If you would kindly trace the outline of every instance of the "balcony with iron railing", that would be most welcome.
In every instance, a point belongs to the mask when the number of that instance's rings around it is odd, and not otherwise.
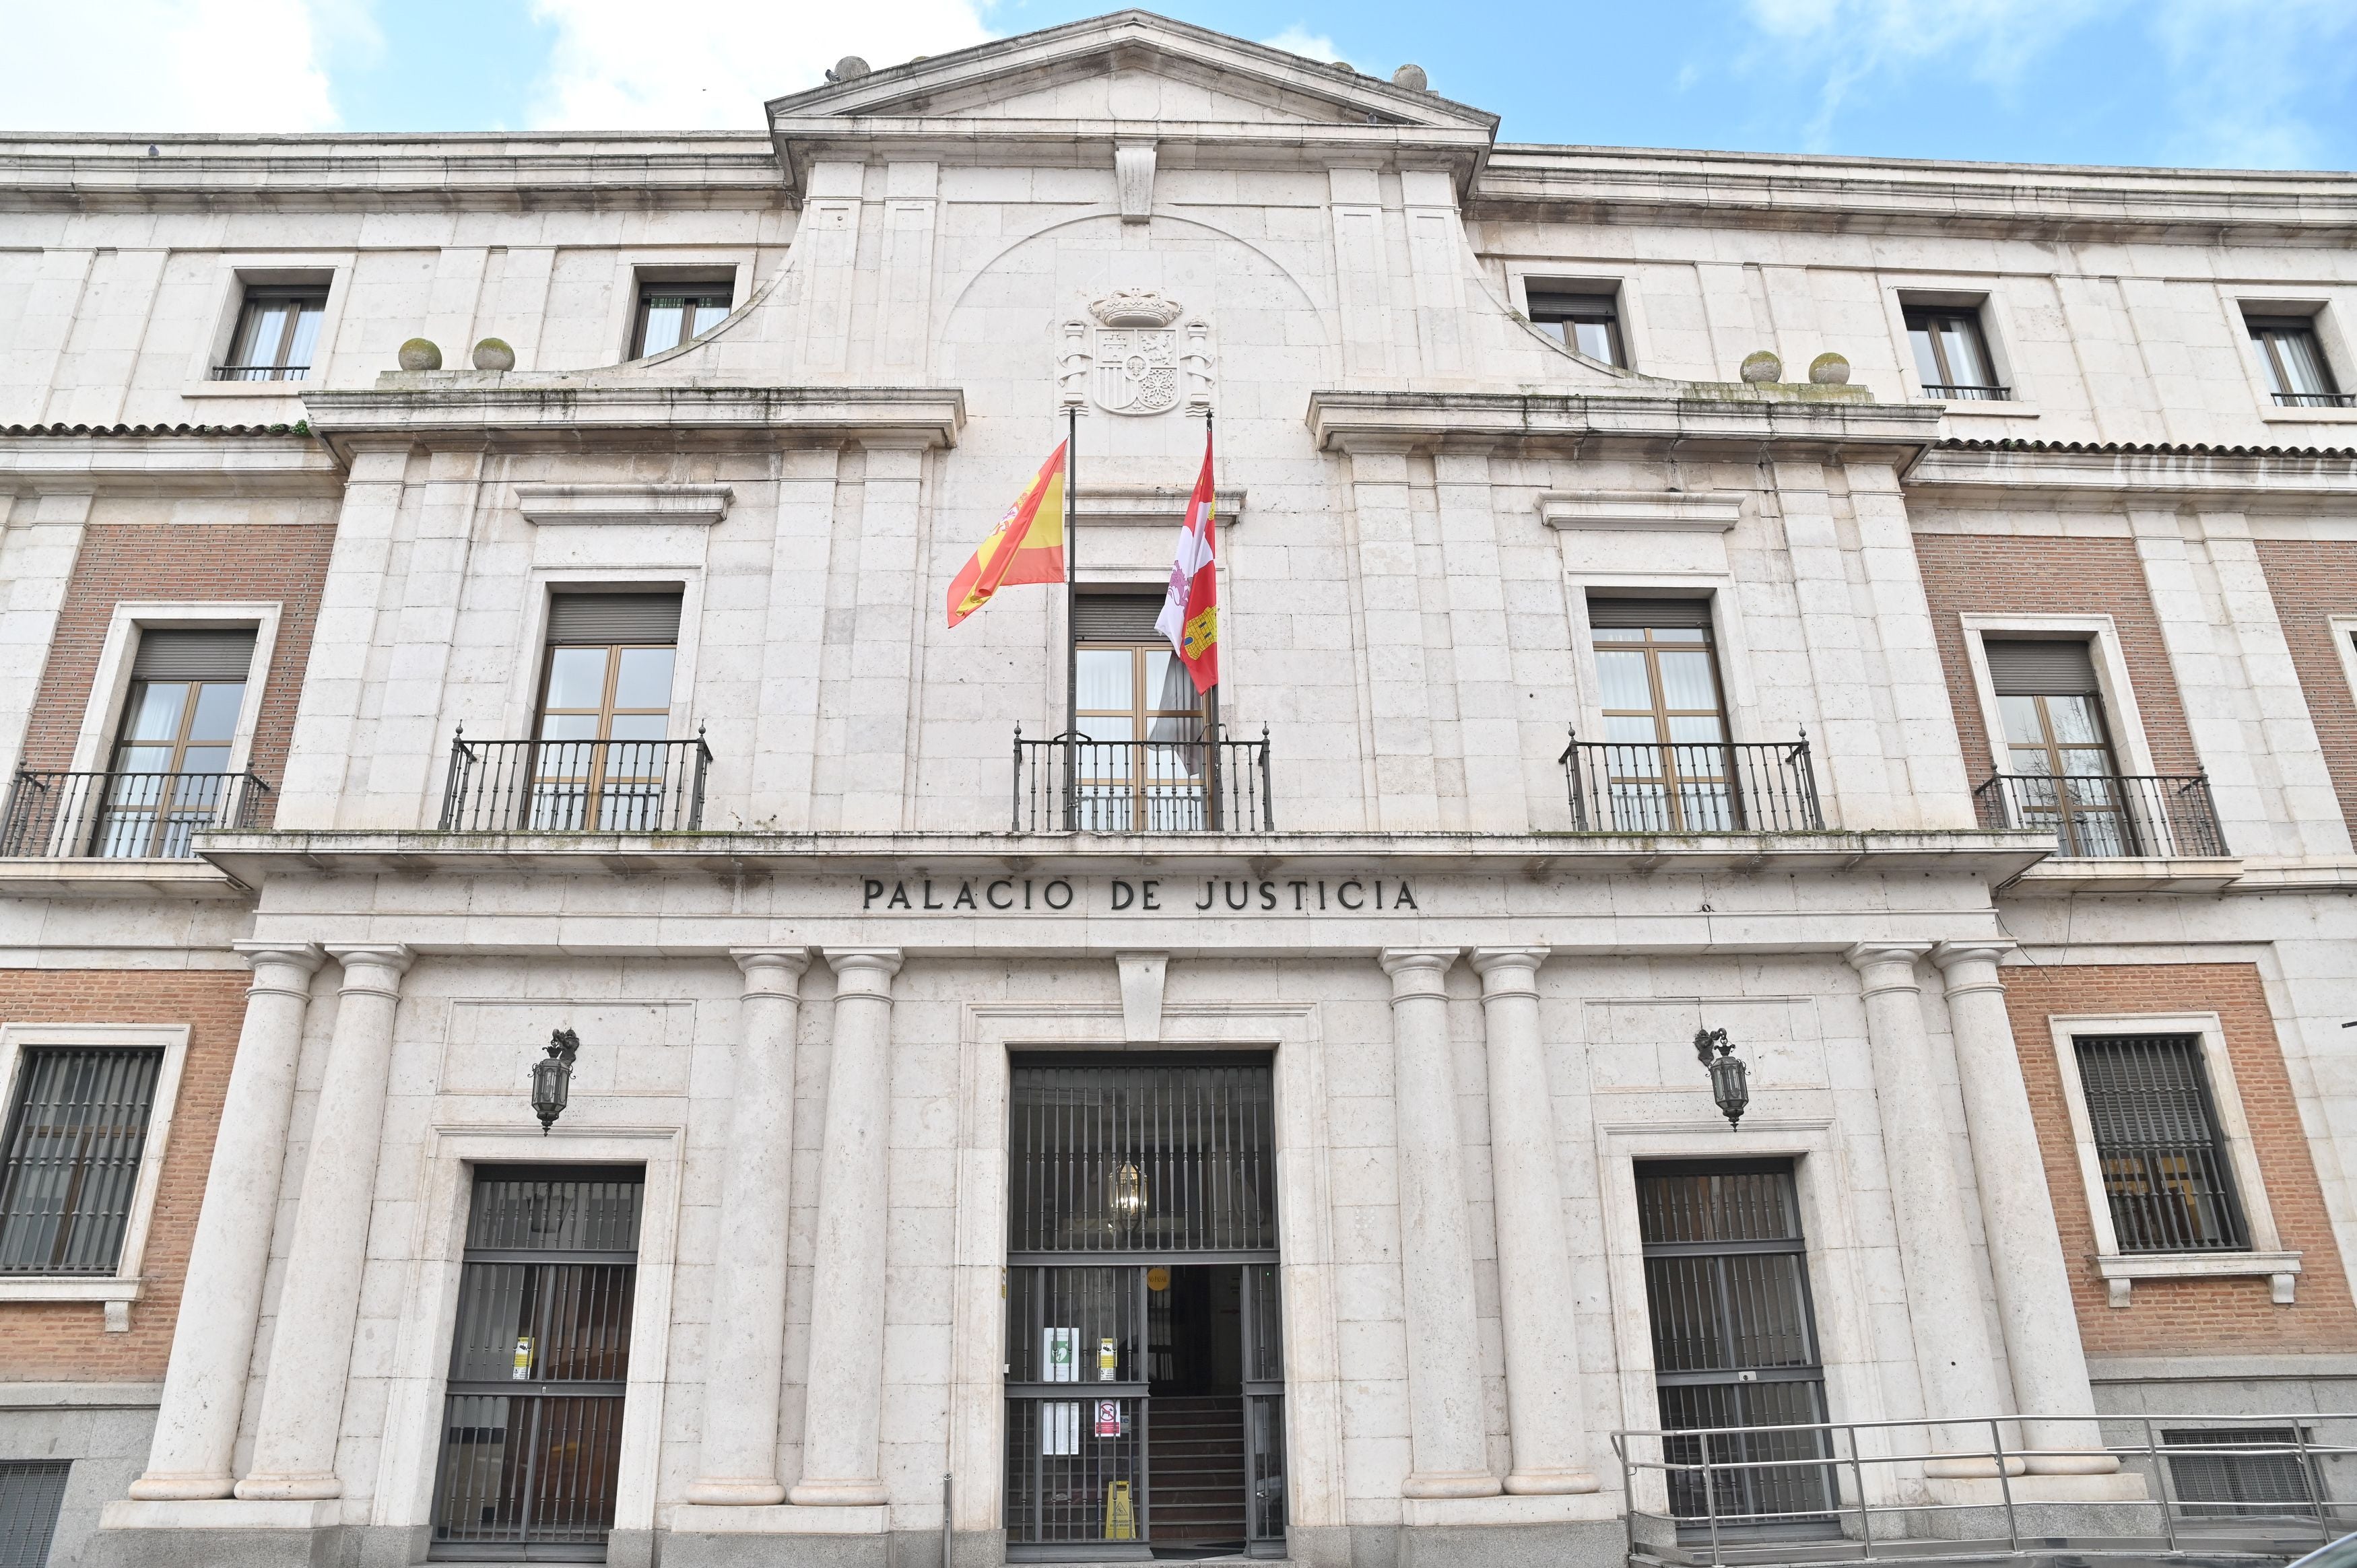
[[[2011,388],[2001,384],[1988,383],[1926,383],[1922,389],[1926,397],[1944,401],[2011,401]]]
[[[1274,831],[1269,736],[1265,725],[1258,741],[1232,740],[1220,730],[1211,736],[1188,739],[1107,740],[1070,734],[1027,740],[1017,724],[1014,740],[1011,832],[1265,832]]]
[[[270,789],[253,773],[173,773],[27,769],[17,772],[0,816],[0,859],[187,859],[194,857],[193,836],[201,832],[250,830],[257,826]]]
[[[1979,821],[1985,829],[2055,832],[2061,857],[2071,859],[2164,859],[2223,857],[2229,854],[2205,773],[2186,775],[1994,775],[1975,790]]]
[[[1818,832],[1825,830],[1806,737],[1789,743],[1581,743],[1575,733],[1557,762],[1565,768],[1575,831],[1627,834],[1713,834],[1744,832]]]
[[[702,734],[689,741],[607,740],[468,740],[461,732],[454,738],[439,827],[445,832],[644,833],[701,830],[711,754]]]
[[[212,367],[210,379],[216,381],[292,381],[306,379],[309,366],[306,365],[219,365]]]

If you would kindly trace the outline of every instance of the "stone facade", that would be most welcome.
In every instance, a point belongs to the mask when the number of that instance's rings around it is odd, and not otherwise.
[[[1015,1053],[1257,1052],[1275,1074],[1289,1555],[1378,1568],[1623,1553],[1618,1434],[1660,1421],[1636,1174],[1645,1161],[1791,1160],[1831,1419],[1909,1423],[1924,1456],[1874,1477],[1878,1500],[1987,1499],[1987,1423],[2038,1451],[2013,1485],[2025,1500],[2133,1500],[2139,1485],[2094,1448],[2098,1414],[2353,1408],[2351,1008],[2357,410],[2275,403],[2242,317],[2304,313],[2350,382],[2357,187],[2345,177],[1907,164],[1514,145],[1476,108],[1135,12],[868,72],[769,104],[770,135],[0,139],[0,756],[33,775],[104,769],[142,628],[249,624],[264,639],[232,763],[268,786],[267,810],[162,858],[19,852],[0,861],[0,1024],[188,1030],[140,1281],[0,1278],[0,1455],[75,1460],[57,1563],[423,1562],[431,1547],[471,1171],[536,1161],[642,1166],[646,1185],[609,1555],[623,1562],[976,1565],[1005,1561],[1008,1093]],[[1120,833],[1024,822],[1014,742],[1065,725],[1064,596],[1016,587],[952,631],[940,596],[1045,455],[1076,429],[1079,585],[1159,593],[1210,413],[1218,430],[1223,722],[1269,744],[1267,816],[1246,831]],[[455,746],[536,734],[551,595],[586,587],[681,594],[668,735],[709,745],[699,820],[676,831],[559,832],[454,816]],[[1572,788],[1565,739],[1608,736],[1589,596],[1706,598],[1730,738],[1804,753],[1816,815],[1663,830]],[[2105,1252],[2057,1053],[2074,1019],[2207,1039],[2254,1234],[2224,1262]],[[2087,641],[2121,776],[2204,779],[2219,842],[2176,820],[2134,853],[2081,854],[2000,804],[1986,646],[2010,633]],[[214,380],[248,291],[313,281],[325,298],[302,380]],[[1904,316],[1916,304],[1976,309],[2004,399],[1926,398]],[[683,279],[728,289],[726,317],[688,343],[629,360],[641,289]],[[1531,319],[1549,291],[1612,295],[1624,363],[1575,354]],[[555,1028],[581,1038],[569,1108],[544,1135],[526,1076]],[[1735,1042],[1754,1097],[1730,1129],[1687,1041],[1715,1026]],[[393,368],[420,336],[450,369]],[[459,369],[492,336],[514,369]]]

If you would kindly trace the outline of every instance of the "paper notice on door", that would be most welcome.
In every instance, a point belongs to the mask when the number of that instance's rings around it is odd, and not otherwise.
[[[1077,1351],[1080,1333],[1076,1327],[1050,1327],[1044,1328],[1041,1361],[1043,1381],[1057,1382],[1078,1380]]]
[[[1077,1455],[1080,1449],[1081,1405],[1078,1402],[1048,1402],[1041,1404],[1041,1454],[1046,1456],[1069,1456]]]
[[[519,1337],[515,1342],[511,1373],[511,1380],[524,1380],[529,1378],[532,1364],[534,1340],[528,1337]]]
[[[1101,1338],[1099,1342],[1098,1359],[1098,1380],[1115,1380],[1118,1366],[1118,1348],[1116,1340],[1113,1338]]]

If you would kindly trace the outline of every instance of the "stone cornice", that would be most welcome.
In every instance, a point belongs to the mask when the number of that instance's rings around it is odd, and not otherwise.
[[[591,209],[771,208],[782,205],[775,153],[759,134],[677,132],[658,134],[288,135],[283,136],[0,134],[0,210],[205,210],[224,205],[298,210],[518,210],[555,206]]]
[[[1935,440],[1942,412],[1937,406],[1878,404],[1857,388],[1787,389],[1766,394],[1747,387],[1662,383],[1683,395],[1644,396],[1591,394],[1315,391],[1306,416],[1318,448],[1330,451],[1439,446],[1504,440],[1555,445],[1606,441],[1669,442],[1743,446],[1790,444],[1812,447],[1892,448],[1902,460]]]
[[[45,493],[307,495],[335,497],[343,488],[340,467],[328,450],[308,435],[91,434],[0,434],[0,495]]]
[[[2357,177],[2340,173],[2151,169],[1712,153],[1673,150],[1501,144],[1494,149],[1468,202],[1469,217],[1793,230],[1964,234],[2061,240],[2085,238],[2176,240],[2243,243],[2273,237],[2318,242],[2357,234]]]
[[[757,386],[610,381],[563,377],[521,377],[495,372],[390,372],[371,390],[309,392],[306,399],[312,428],[347,460],[355,442],[403,439],[421,445],[605,445],[702,437],[953,446],[965,419],[963,392],[957,388]]]
[[[2271,499],[2357,498],[2357,451],[2322,450],[1974,444],[1946,443],[1928,448],[1903,477],[1910,491],[2002,491],[2010,499],[2033,494],[2107,498],[2119,495],[2230,500],[2233,510],[2266,506]]]

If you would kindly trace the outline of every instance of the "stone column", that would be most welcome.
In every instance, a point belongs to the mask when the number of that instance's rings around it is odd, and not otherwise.
[[[231,1467],[260,1310],[311,978],[325,957],[312,943],[237,942],[253,975],[191,1248],[148,1466],[129,1489],[134,1499],[160,1501],[228,1498],[234,1488]]]
[[[1945,974],[1948,1008],[1999,1318],[2024,1444],[2031,1449],[2077,1451],[2037,1453],[2027,1460],[2032,1474],[2101,1474],[2118,1469],[2092,1423],[2093,1399],[2068,1274],[1996,962],[2009,943],[1950,943],[1938,946],[1932,958]]]
[[[903,960],[897,950],[828,950],[823,954],[837,976],[815,1247],[802,1476],[788,1494],[793,1504],[810,1506],[874,1506],[888,1500],[880,1475],[878,1444],[885,1330],[891,983]]]
[[[705,1398],[699,1477],[686,1488],[691,1503],[724,1505],[776,1505],[786,1499],[776,1464],[785,1323],[800,979],[809,961],[805,950],[733,950],[745,979],[726,1148],[713,1298],[705,1356]]]
[[[1481,977],[1486,1034],[1492,1185],[1512,1467],[1503,1489],[1518,1494],[1596,1492],[1598,1479],[1584,1468],[1583,1404],[1573,1320],[1576,1295],[1564,1223],[1551,1102],[1537,1005],[1536,972],[1548,948],[1476,949],[1469,960]]]
[[[365,1264],[400,983],[414,954],[402,945],[328,946],[344,970],[326,1071],[318,1096],[264,1387],[252,1467],[235,1489],[239,1498],[279,1500],[324,1499],[342,1495],[334,1464]]]
[[[1931,944],[1875,942],[1857,944],[1845,955],[1861,975],[1883,1145],[1904,1276],[1912,1336],[1932,1445],[1936,1451],[1987,1450],[1994,1437],[1985,1422],[2007,1412],[1997,1383],[1964,1217],[1916,976],[1916,963]],[[1925,1467],[1934,1477],[1994,1475],[1994,1466],[1983,1460],[1932,1460]]]
[[[1499,1494],[1501,1485],[1488,1466],[1471,1244],[1458,1134],[1443,978],[1458,949],[1384,949],[1379,960],[1393,982],[1397,1164],[1407,1357],[1412,1470],[1403,1485],[1404,1496],[1421,1498],[1483,1497]]]

